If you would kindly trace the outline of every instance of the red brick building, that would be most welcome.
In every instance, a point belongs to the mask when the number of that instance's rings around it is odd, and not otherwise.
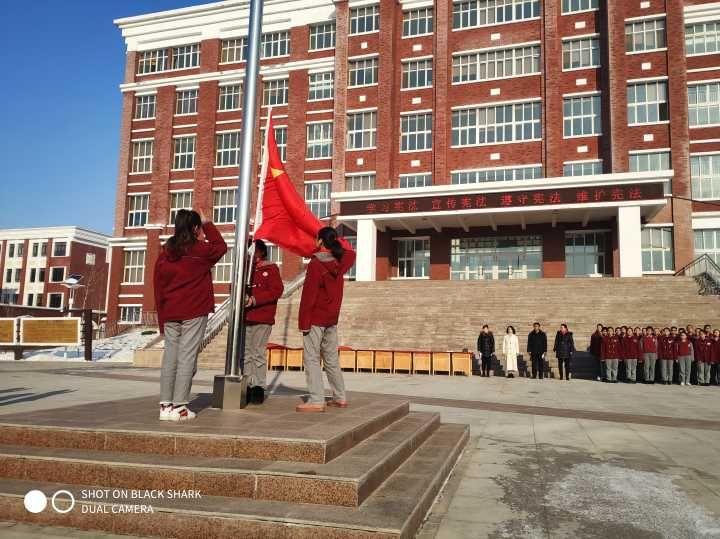
[[[45,228],[0,229],[0,304],[56,309],[63,312],[70,308],[88,308],[98,313],[105,312],[109,268],[108,245],[109,236],[77,227],[49,227]],[[70,290],[64,283],[73,274],[81,274],[80,286],[74,291],[72,306]]]
[[[720,245],[720,165],[720,3],[685,0],[608,1],[604,0],[467,0],[440,2],[429,0],[301,0],[265,3],[261,52],[258,133],[273,105],[277,137],[289,174],[313,210],[322,216],[332,215],[358,243],[357,279],[507,279],[593,275],[631,276],[674,272],[705,251],[717,257]],[[174,209],[193,206],[213,214],[227,238],[232,239],[248,6],[247,2],[222,2],[117,20],[127,45],[116,220],[112,249],[109,311],[111,319],[154,309],[150,276],[161,242],[170,234]],[[216,271],[217,303],[229,295],[229,258]],[[288,279],[301,269],[303,261],[288,253],[273,252]]]

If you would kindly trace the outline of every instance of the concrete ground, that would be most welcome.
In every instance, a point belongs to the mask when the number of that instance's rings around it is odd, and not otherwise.
[[[471,442],[420,532],[420,538],[638,538],[720,538],[720,387],[647,386],[574,381],[369,374],[348,373],[345,380],[350,391],[409,396],[414,410],[440,412],[444,422],[468,423],[471,427]],[[63,363],[0,362],[0,422],[5,414],[152,395],[158,391],[159,371],[118,365]],[[0,537],[113,537],[109,535],[42,528],[22,524],[0,523]],[[271,387],[304,388],[304,373],[272,372]],[[199,372],[194,387],[198,392],[209,392],[214,372]]]

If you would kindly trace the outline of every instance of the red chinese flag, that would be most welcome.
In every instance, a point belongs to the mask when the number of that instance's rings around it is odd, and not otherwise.
[[[266,138],[265,159],[267,159],[267,170],[262,193],[262,204],[261,223],[254,233],[254,238],[267,240],[300,256],[309,257],[317,250],[316,243],[317,232],[324,226],[306,205],[304,200],[298,193],[287,174],[281,161],[275,139],[272,119],[270,119]]]

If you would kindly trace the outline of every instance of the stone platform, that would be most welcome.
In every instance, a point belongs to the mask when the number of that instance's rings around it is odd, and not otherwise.
[[[226,537],[233,534],[255,537],[413,537],[468,440],[468,428],[464,425],[441,425],[437,414],[410,412],[408,402],[398,398],[350,394],[351,407],[343,410],[330,409],[324,414],[296,414],[297,395],[273,395],[266,404],[232,412],[209,409],[209,395],[199,396],[193,407],[200,410],[197,420],[183,424],[157,421],[156,400],[143,398],[2,416],[0,426],[0,519],[147,536],[172,537]],[[73,492],[77,506],[64,515],[49,507],[37,515],[25,511],[22,498],[31,489],[40,489],[50,496],[61,488]],[[89,489],[132,492],[157,491],[200,491],[200,499],[110,500],[88,494]],[[127,504],[151,504],[152,514],[124,514],[114,510]]]

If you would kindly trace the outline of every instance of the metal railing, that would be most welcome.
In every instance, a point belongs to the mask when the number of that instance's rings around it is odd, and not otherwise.
[[[693,277],[698,284],[700,295],[720,295],[720,268],[708,254],[703,254],[676,272],[674,276],[686,276]]]

